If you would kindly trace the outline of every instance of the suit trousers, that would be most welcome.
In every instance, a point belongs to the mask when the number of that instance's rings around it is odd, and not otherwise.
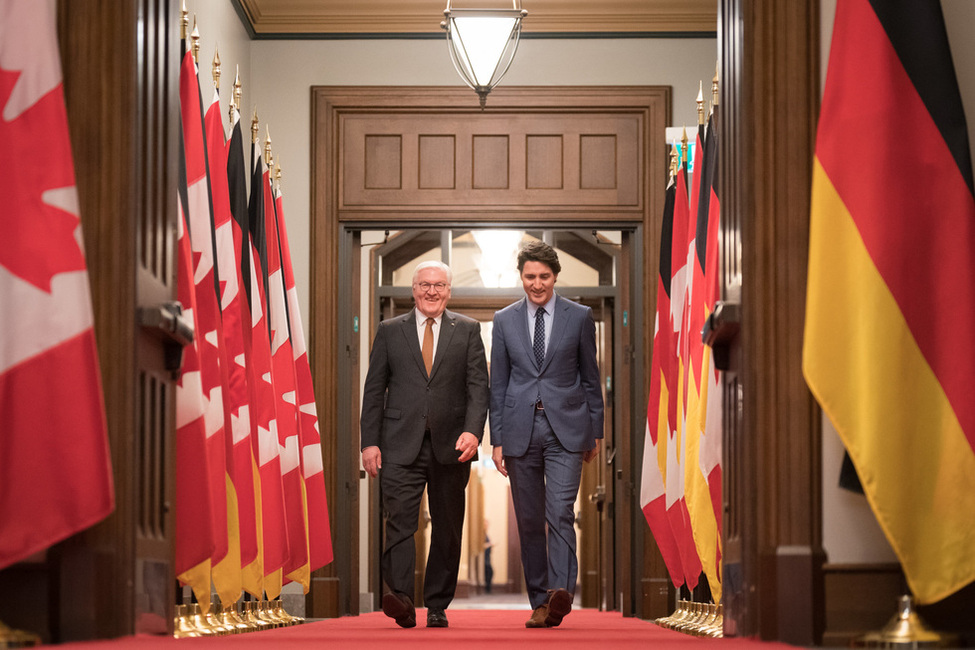
[[[535,608],[546,602],[548,589],[564,588],[574,595],[578,570],[574,507],[581,480],[583,453],[567,451],[555,436],[544,410],[535,410],[529,447],[525,455],[518,457],[505,457],[520,540],[522,561],[530,603]]]
[[[384,580],[392,591],[414,599],[416,554],[414,535],[417,530],[424,487],[428,488],[428,503],[431,520],[430,548],[424,578],[423,595],[426,607],[446,609],[453,598],[457,583],[466,500],[466,488],[470,474],[470,463],[441,464],[434,458],[430,437],[425,435],[417,460],[406,466],[384,461],[380,473],[380,483],[385,514],[385,544],[381,564]]]

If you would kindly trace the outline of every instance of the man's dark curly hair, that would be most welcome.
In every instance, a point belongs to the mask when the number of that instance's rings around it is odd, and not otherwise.
[[[518,271],[522,272],[526,262],[531,261],[539,262],[548,265],[555,275],[559,274],[561,270],[561,266],[555,249],[540,240],[532,240],[523,245],[520,250],[517,258],[518,266]]]

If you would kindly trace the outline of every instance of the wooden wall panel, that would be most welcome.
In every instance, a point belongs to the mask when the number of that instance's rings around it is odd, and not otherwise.
[[[648,206],[645,190],[646,152],[640,149],[645,127],[643,115],[587,108],[548,108],[513,117],[489,111],[464,114],[445,112],[432,121],[426,115],[412,116],[401,113],[375,112],[340,116],[341,191],[338,208],[344,220],[371,219],[378,212],[421,210],[473,213],[582,210],[587,212],[626,211],[636,220]]]
[[[477,190],[507,190],[510,186],[511,151],[510,139],[507,135],[473,135],[471,139],[472,143],[472,155],[469,164],[471,182],[470,189]],[[401,197],[407,201],[409,197]]]
[[[364,139],[363,148],[365,155],[363,163],[363,178],[353,180],[359,182],[363,190],[395,190],[402,189],[403,183],[403,152],[402,137],[397,135],[377,135],[367,134]]]
[[[613,190],[617,188],[618,179],[619,150],[617,135],[594,135],[581,135],[579,142],[580,146],[579,158],[580,162],[579,177],[579,188],[588,190],[599,189]]]
[[[563,137],[559,135],[538,135],[528,134],[526,138],[526,169],[525,188],[530,189],[540,189],[559,190],[564,188],[564,166]]]
[[[454,189],[456,185],[456,137],[452,135],[419,135],[418,189]]]

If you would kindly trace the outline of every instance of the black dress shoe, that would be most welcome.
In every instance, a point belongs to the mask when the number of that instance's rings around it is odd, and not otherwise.
[[[411,628],[416,626],[415,608],[412,602],[408,597],[391,592],[387,592],[383,597],[382,601],[383,611],[388,617],[393,618],[398,625],[405,628]]]
[[[428,609],[427,618],[427,627],[436,628],[445,628],[449,626],[447,618],[443,609]]]

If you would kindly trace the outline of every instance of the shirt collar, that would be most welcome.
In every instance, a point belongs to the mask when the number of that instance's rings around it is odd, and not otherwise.
[[[421,312],[415,307],[414,308],[415,315],[418,325],[423,325],[428,317]],[[435,325],[439,326],[444,316],[444,312],[441,312],[441,314],[434,318]]]
[[[552,298],[542,306],[548,315],[554,315],[554,306],[557,298],[557,294],[553,292]],[[528,306],[528,315],[533,319],[539,307],[533,301],[526,299]]]

